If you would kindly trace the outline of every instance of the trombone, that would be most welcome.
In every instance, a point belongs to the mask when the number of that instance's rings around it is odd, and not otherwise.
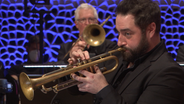
[[[83,31],[83,33],[76,41],[72,46],[68,52],[67,52],[63,58],[64,59],[75,45],[77,42],[81,40],[82,37],[86,43],[87,41],[87,45],[88,44],[92,46],[98,46],[102,44],[104,42],[105,38],[105,31],[102,27],[108,20],[110,17],[111,16],[108,16],[105,21],[101,24],[100,25],[96,24],[90,24],[85,27]]]
[[[90,60],[85,60],[74,65],[75,66],[74,69],[72,65],[68,65],[68,67],[59,69],[45,74],[41,77],[37,78],[34,78],[30,79],[26,73],[22,72],[19,77],[19,80],[21,88],[25,96],[28,100],[33,100],[34,96],[34,90],[42,86],[42,92],[46,92],[45,93],[52,90],[57,93],[57,92],[70,87],[76,85],[81,82],[77,82],[76,80],[71,79],[67,81],[60,83],[50,88],[45,88],[44,85],[52,81],[71,74],[72,73],[78,72],[80,70],[90,68],[90,67],[108,60],[115,60],[116,62],[116,64],[112,69],[108,70],[102,70],[103,75],[104,74],[109,73],[116,69],[118,65],[119,62],[117,57],[113,55],[112,54],[112,53],[119,52],[123,52],[126,50],[123,48],[118,48],[118,49],[107,52],[100,55],[98,55],[89,59]],[[88,45],[100,43],[105,40],[105,32],[101,32],[104,31],[101,26],[96,24],[90,24],[85,28],[83,36]],[[98,32],[97,37],[96,35],[96,31]],[[84,35],[85,34],[87,35]]]

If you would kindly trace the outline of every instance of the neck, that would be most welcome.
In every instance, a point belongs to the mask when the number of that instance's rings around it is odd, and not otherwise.
[[[159,34],[155,34],[154,37],[153,36],[149,43],[149,48],[147,52],[151,51],[152,49],[160,43],[160,38]]]
[[[133,66],[133,63],[131,61],[127,67],[127,68],[131,68],[129,67]]]

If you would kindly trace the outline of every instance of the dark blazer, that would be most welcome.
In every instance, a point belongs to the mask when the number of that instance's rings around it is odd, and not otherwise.
[[[179,62],[184,62],[184,45],[180,46],[179,47],[177,54],[176,61]]]
[[[130,73],[128,77],[126,77],[124,82],[123,84],[118,86],[119,90],[115,91],[115,89],[110,85],[109,85],[100,91],[97,95],[97,99],[101,99],[94,104],[180,104],[184,94],[184,72],[182,68],[175,62],[171,56],[167,51],[165,47],[164,42],[162,42],[162,44],[157,47],[144,61],[135,68],[135,70]]]

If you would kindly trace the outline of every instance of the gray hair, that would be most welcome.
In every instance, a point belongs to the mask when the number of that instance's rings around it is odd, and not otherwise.
[[[94,11],[94,15],[97,20],[98,18],[97,10],[91,5],[87,3],[82,3],[80,6],[79,5],[75,11],[75,15],[74,13],[75,17],[75,20],[76,22],[79,17],[79,13],[80,9],[92,9]]]

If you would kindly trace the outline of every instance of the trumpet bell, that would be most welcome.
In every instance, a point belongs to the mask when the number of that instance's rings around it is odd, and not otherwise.
[[[97,24],[89,24],[91,25],[87,25],[84,30],[83,33],[83,38],[87,44],[91,45],[92,46],[98,46],[102,44],[104,42],[105,38],[105,34],[106,34],[103,28],[101,28],[103,27]]]
[[[26,98],[31,101],[32,99],[33,101],[34,95],[34,90],[32,86],[33,86],[30,79],[26,74],[27,73],[22,72],[20,75],[21,78],[19,80],[21,88]]]

